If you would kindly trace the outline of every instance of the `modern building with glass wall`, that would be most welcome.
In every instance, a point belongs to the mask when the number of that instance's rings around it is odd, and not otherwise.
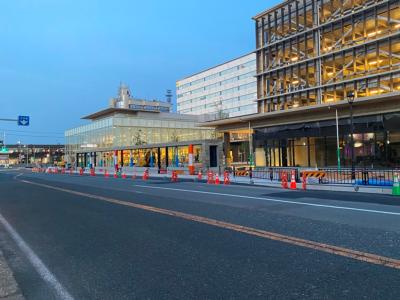
[[[229,134],[232,130],[252,128],[252,144],[257,166],[287,166],[320,167],[336,166],[338,162],[337,155],[336,112],[338,113],[340,161],[343,166],[400,166],[400,1],[369,1],[293,0],[284,2],[255,16],[256,29],[257,91],[258,113],[253,115],[212,122],[220,131]],[[351,113],[354,117],[351,123]]]
[[[187,167],[189,158],[188,151],[188,145],[194,145],[194,163],[196,167],[201,168],[217,167],[222,151],[221,144],[213,128],[206,128],[197,126],[204,120],[201,116],[188,116],[164,112],[154,109],[155,106],[161,107],[160,103],[152,101],[148,104],[153,104],[154,108],[136,107],[123,108],[115,107],[111,102],[111,107],[82,118],[92,121],[88,124],[65,131],[66,149],[66,160],[74,166],[86,167],[91,166],[97,167],[128,166],[164,168],[171,167]]]
[[[215,119],[220,119],[256,113],[257,109],[256,100],[257,100],[256,79],[256,57],[254,53],[251,53],[211,68],[187,77],[176,82],[177,106],[178,113],[195,115],[206,114],[212,115]]]

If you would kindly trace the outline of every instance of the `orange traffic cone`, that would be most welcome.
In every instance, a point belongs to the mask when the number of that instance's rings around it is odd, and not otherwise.
[[[202,179],[202,174],[201,170],[199,170],[198,175],[198,177],[197,177],[200,182]]]
[[[215,179],[215,184],[218,185],[220,184],[219,176],[217,173]]]
[[[116,170],[114,173],[114,178],[118,178],[118,174]]]
[[[121,178],[122,176],[122,179],[126,179],[127,177],[127,176],[123,171]]]
[[[105,169],[104,173],[104,177],[107,178],[109,178],[109,174],[107,169]]]
[[[291,178],[290,189],[295,190],[297,189],[297,185],[295,177],[295,172],[293,169],[291,173]]]
[[[225,185],[229,185],[230,183],[229,173],[230,172],[226,171],[224,173],[224,183]]]

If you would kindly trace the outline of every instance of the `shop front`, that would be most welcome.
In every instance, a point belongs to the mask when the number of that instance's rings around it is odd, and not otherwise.
[[[260,128],[254,129],[254,144],[256,156],[256,165],[270,167],[338,167],[338,154],[339,152],[340,166],[345,167],[352,167],[352,151],[354,151],[354,166],[359,167],[398,167],[400,163],[400,113],[387,113],[353,118],[354,135],[351,139],[351,122],[349,118],[339,119],[337,132],[336,120],[327,120],[315,122],[308,122]]]

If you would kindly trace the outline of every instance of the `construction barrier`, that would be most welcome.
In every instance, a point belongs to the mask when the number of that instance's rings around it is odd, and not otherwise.
[[[249,171],[247,170],[236,170],[235,172],[235,176],[241,177],[245,177],[249,176]]]
[[[397,173],[394,174],[393,182],[392,195],[399,196],[400,196],[400,191],[399,174]]]

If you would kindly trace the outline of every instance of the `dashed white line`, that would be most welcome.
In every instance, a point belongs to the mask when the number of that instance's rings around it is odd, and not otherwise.
[[[315,207],[319,207],[333,209],[345,210],[361,212],[370,213],[382,214],[389,215],[400,216],[400,212],[383,211],[379,210],[364,209],[351,207],[330,205],[320,204],[305,202],[285,200],[269,198],[249,196],[243,195],[232,194],[212,192],[195,190],[189,190],[183,189],[162,187],[158,187],[147,185],[134,185],[134,186],[143,188],[154,189],[167,190],[184,192],[193,193],[205,194],[229,197],[252,199],[272,202],[289,204],[309,206]]]
[[[60,299],[67,300],[72,300],[74,299],[69,293],[39,258],[17,232],[0,213],[0,222],[4,227],[8,233],[16,243],[19,248],[24,254],[28,259],[43,280],[54,289]]]

